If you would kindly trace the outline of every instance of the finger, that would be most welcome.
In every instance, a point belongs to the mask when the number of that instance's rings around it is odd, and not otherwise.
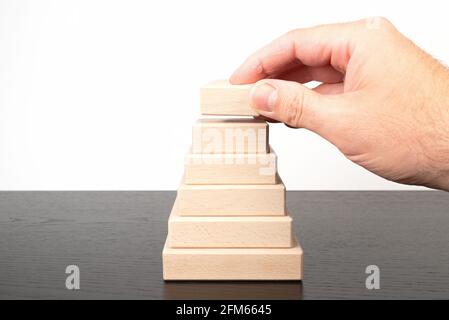
[[[344,83],[342,82],[333,84],[327,83],[325,83],[321,84],[313,89],[315,92],[326,95],[331,95],[342,94],[344,91]]]
[[[342,82],[344,78],[344,74],[336,70],[331,66],[317,67],[302,66],[284,72],[277,75],[274,78],[283,80],[294,81],[301,83],[306,83],[312,81],[317,81],[325,83],[337,83]]]
[[[268,77],[273,74],[281,72],[289,65],[297,60],[303,65],[312,66],[316,67],[329,65],[342,72],[346,69],[351,53],[352,42],[355,31],[354,24],[361,22],[352,22],[354,23],[337,24],[320,26],[306,29],[298,29],[290,32],[275,40],[249,57],[234,73],[230,79],[231,83],[236,84],[253,83],[257,81]]]
[[[345,105],[345,99],[344,95],[332,96],[323,95],[296,82],[280,80],[269,79],[261,81],[254,86],[250,94],[251,106],[261,115],[276,120],[280,121],[292,127],[309,129],[321,135],[326,138],[338,122],[340,120],[339,115],[341,115],[342,105]]]

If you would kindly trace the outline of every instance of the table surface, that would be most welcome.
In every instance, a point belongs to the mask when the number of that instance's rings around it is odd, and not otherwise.
[[[0,298],[5,299],[245,299],[327,299],[449,298],[449,193],[426,191],[329,192],[297,191],[287,193],[287,206],[295,221],[295,228],[305,253],[304,280],[300,282],[166,282],[162,281],[161,252],[166,236],[168,218],[176,193],[167,191],[135,192],[0,192]],[[376,264],[380,270],[380,290],[367,290],[365,286],[365,267]],[[80,268],[81,290],[67,290],[65,268],[73,264]]]

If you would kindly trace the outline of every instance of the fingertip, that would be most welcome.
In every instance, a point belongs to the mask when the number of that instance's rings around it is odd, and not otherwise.
[[[241,84],[240,77],[237,69],[235,72],[234,70],[234,73],[230,76],[229,81],[231,84],[236,85]]]
[[[250,84],[254,83],[259,80],[266,78],[268,76],[265,72],[262,65],[257,61],[259,60],[254,58],[250,57],[237,68],[231,76],[229,80],[231,84]]]
[[[229,82],[232,84],[237,85],[246,84],[250,84],[254,82],[255,81],[252,81],[250,74],[248,74],[247,70],[246,72],[244,66],[242,66],[237,69],[237,71],[236,69],[229,79]]]
[[[230,77],[229,80],[230,83],[236,85],[242,84],[246,84],[245,79],[247,75],[248,72],[246,70],[246,61],[243,63],[236,69],[234,71]]]

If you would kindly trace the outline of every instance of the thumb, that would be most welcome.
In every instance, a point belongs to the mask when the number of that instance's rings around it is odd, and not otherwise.
[[[292,127],[309,129],[321,135],[326,135],[323,130],[333,127],[333,122],[338,116],[337,114],[340,108],[342,98],[338,95],[323,95],[296,82],[271,79],[265,79],[256,83],[251,90],[250,96],[251,106],[256,112],[265,117],[282,122]]]

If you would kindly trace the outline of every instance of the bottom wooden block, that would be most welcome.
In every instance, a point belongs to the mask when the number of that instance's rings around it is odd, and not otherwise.
[[[206,248],[197,249],[189,248],[169,248],[166,242],[163,252],[163,276],[164,280],[301,280],[303,273],[303,252],[298,242],[295,242],[295,246],[291,248],[222,248],[218,249]]]

